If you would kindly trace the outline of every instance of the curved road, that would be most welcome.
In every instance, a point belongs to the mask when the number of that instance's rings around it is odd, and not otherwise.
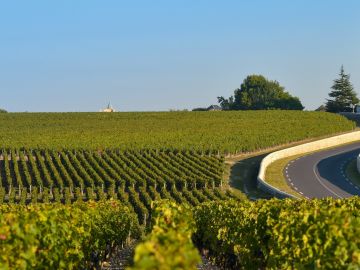
[[[355,143],[307,155],[292,161],[284,168],[284,175],[289,185],[295,190],[307,198],[320,198],[329,197],[340,198],[349,197],[355,195],[360,195],[360,188],[347,179],[345,172],[346,165],[360,153],[360,142]]]

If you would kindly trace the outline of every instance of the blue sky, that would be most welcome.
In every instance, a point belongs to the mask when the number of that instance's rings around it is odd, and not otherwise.
[[[97,111],[110,100],[116,109],[124,111],[183,109],[216,104],[216,96],[230,96],[248,74],[262,74],[270,79],[277,80],[291,93],[299,97],[307,109],[314,109],[323,103],[342,64],[350,75],[356,91],[360,94],[360,1],[354,0],[337,1],[333,0],[259,0],[227,1],[196,0],[148,1],[133,0],[125,1],[115,0],[97,1],[85,0],[39,1],[0,0],[0,106],[10,111]]]

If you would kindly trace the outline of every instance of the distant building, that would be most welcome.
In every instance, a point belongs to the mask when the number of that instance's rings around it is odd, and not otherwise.
[[[216,105],[212,105],[208,107],[207,110],[208,111],[221,111],[222,109],[220,106]]]
[[[200,107],[192,109],[192,111],[222,111],[222,108],[220,106],[216,105],[212,105],[206,108],[207,107]]]
[[[112,107],[110,102],[109,102],[107,107],[99,111],[102,112],[115,112],[115,109]]]
[[[315,111],[319,111],[324,112],[326,111],[326,106],[322,105],[318,107]]]

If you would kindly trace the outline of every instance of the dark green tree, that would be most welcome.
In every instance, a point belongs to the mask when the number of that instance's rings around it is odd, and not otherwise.
[[[7,113],[7,111],[3,109],[0,108],[0,113]]]
[[[260,110],[273,109],[296,110],[303,110],[304,108],[298,98],[292,96],[276,81],[267,80],[263,75],[249,75],[243,82],[240,87],[234,91],[234,95],[227,99],[223,97],[218,97],[218,101],[223,110]]]
[[[332,91],[328,94],[332,99],[327,99],[326,108],[328,112],[353,112],[355,105],[359,103],[359,100],[355,91],[350,81],[350,74],[345,74],[343,66],[342,66],[339,74],[339,78],[334,80],[334,83],[332,87]]]
[[[200,108],[195,108],[191,110],[193,111],[207,111],[207,108],[198,107]]]
[[[225,98],[221,96],[222,97],[216,97],[218,98],[218,102],[223,110],[232,110],[234,106],[234,99],[232,95],[229,99],[225,99]]]

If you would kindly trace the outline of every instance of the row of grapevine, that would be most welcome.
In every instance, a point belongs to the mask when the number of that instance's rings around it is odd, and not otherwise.
[[[104,151],[100,152],[73,150],[56,151],[52,150],[26,149],[3,149],[0,164],[1,189],[0,202],[26,204],[44,202],[55,202],[69,204],[77,201],[100,200],[112,198],[121,200],[137,213],[141,224],[145,224],[150,217],[152,201],[159,199],[167,199],[174,200],[179,203],[188,203],[194,206],[210,199],[223,199],[229,197],[219,189],[224,168],[224,157],[197,154],[194,158],[189,151],[164,151],[154,150],[132,151]]]
[[[129,270],[180,269],[194,270],[197,269],[197,265],[202,261],[198,251],[191,241],[191,237],[195,229],[195,226],[190,208],[185,205],[178,205],[173,202],[165,201],[155,202],[153,209],[152,228],[150,234],[146,237],[145,241],[137,246],[135,250],[134,260],[134,264]]]
[[[160,152],[152,151],[137,152],[129,151],[125,152],[107,151],[102,153],[85,151],[65,151],[57,152],[50,150],[16,150],[3,150],[0,166],[1,185],[9,191],[12,187],[20,188],[25,187],[30,188],[34,186],[52,188],[79,187],[83,189],[87,187],[103,187],[120,186],[124,181],[127,187],[154,186],[165,185],[169,190],[174,183],[178,188],[188,187],[199,188],[210,186],[220,186],[224,165],[222,157],[210,156],[199,156],[193,157],[187,153]]]
[[[248,201],[230,200],[202,203],[194,208],[168,201],[158,201],[154,203],[152,215],[152,230],[143,243],[139,244],[135,249],[134,264],[133,269],[196,269],[200,259],[198,250],[205,251],[210,260],[222,269],[360,269],[360,263],[360,200],[357,196],[347,199],[343,199],[285,200],[272,199],[252,202]]]
[[[197,207],[194,211],[194,216],[196,224],[196,233],[192,236],[199,247],[208,251],[210,256],[221,266],[227,269],[360,269],[360,198],[354,197],[349,199],[324,199],[293,201],[295,200],[261,200],[254,202],[245,201],[241,202],[230,200],[219,202],[208,202]]]
[[[1,269],[100,269],[100,263],[106,259],[115,246],[121,246],[131,239],[139,239],[142,235],[142,231],[133,212],[117,201],[108,201],[104,202],[92,202],[84,204],[63,205],[59,204],[42,204],[26,206],[14,205],[0,205],[0,238],[1,244],[0,265]]]
[[[78,187],[73,188],[65,187],[64,189],[54,188],[51,189],[46,187],[39,189],[35,185],[31,191],[25,187],[18,189],[13,188],[9,193],[4,188],[0,188],[0,203],[27,205],[27,204],[48,203],[57,203],[70,204],[76,202],[84,202],[92,200],[96,201],[99,200],[117,199],[134,210],[138,214],[140,223],[145,224],[150,217],[151,207],[152,203],[156,200],[165,199],[173,200],[179,203],[187,203],[195,206],[201,202],[212,200],[221,200],[231,197],[217,188],[213,189],[204,188],[200,191],[195,189],[189,190],[183,189],[178,191],[174,185],[169,192],[162,187],[157,190],[153,186],[134,188],[130,186],[127,190],[123,187],[116,188],[114,187],[110,188],[105,192],[103,188],[99,187],[95,188],[88,187],[84,190]]]

